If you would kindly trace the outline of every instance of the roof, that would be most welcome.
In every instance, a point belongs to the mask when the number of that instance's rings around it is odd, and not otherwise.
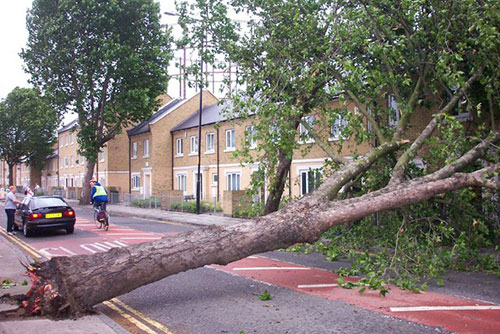
[[[202,109],[202,126],[228,120],[229,118],[224,115],[223,111],[227,110],[232,108],[232,103],[229,101],[222,104],[215,104],[207,106]],[[171,129],[171,132],[193,128],[199,126],[199,108],[197,111]]]
[[[78,125],[78,120],[76,119],[72,121],[65,126],[58,130],[58,134],[69,130]]]
[[[148,132],[151,130],[149,125],[165,115],[171,112],[177,106],[181,104],[185,100],[179,99],[174,99],[169,102],[152,115],[148,120],[142,122],[131,129],[127,131],[128,137],[133,136]]]

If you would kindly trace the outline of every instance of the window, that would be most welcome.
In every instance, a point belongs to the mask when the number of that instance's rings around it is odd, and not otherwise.
[[[137,157],[137,142],[133,142],[132,145],[132,154],[131,158],[134,159],[138,158]]]
[[[245,133],[246,135],[246,142],[248,146],[248,147],[252,149],[257,147],[257,145],[256,136],[257,136],[256,127],[252,125],[251,126],[247,126],[246,129]]]
[[[105,176],[101,176],[99,179],[99,183],[104,186],[105,186]]]
[[[144,157],[149,157],[149,140],[144,140]]]
[[[341,138],[342,130],[346,128],[348,124],[347,120],[341,115],[338,115],[336,119],[334,121],[331,127],[331,135],[332,139],[337,139]]]
[[[213,185],[217,185],[218,181],[218,175],[217,173],[213,173],[212,176],[212,183]]]
[[[71,155],[70,162],[71,167],[75,166],[74,165],[74,157],[72,156]]]
[[[85,158],[86,157],[82,156],[81,155],[80,160],[81,165],[83,165],[85,162]]]
[[[176,155],[178,156],[182,156],[183,154],[183,139],[181,138],[177,138],[176,141]]]
[[[74,134],[71,134],[71,144],[74,144]]]
[[[64,166],[64,160],[62,157],[60,160],[60,168],[63,168]]]
[[[198,153],[198,140],[197,136],[191,136],[190,139],[190,153],[193,154]]]
[[[65,140],[65,145],[68,146],[69,144],[69,135],[66,135]]]
[[[59,137],[60,143],[60,147],[63,147],[64,145],[64,141],[62,137],[60,139]]]
[[[227,190],[232,191],[236,191],[240,190],[240,174],[238,173],[228,173],[227,176]]]
[[[72,176],[70,179],[70,186],[73,187],[74,187],[74,179]]]
[[[140,185],[140,174],[132,174],[132,189],[136,190],[139,189]]]
[[[64,163],[65,168],[68,168],[69,166],[68,157],[63,158],[65,159],[65,165]]]
[[[311,128],[313,128],[314,118],[313,116],[307,116],[302,118],[302,121],[299,128],[300,134],[300,141],[303,142],[309,143],[314,142],[314,139],[310,136],[309,131],[303,123],[306,123]]]
[[[207,133],[206,138],[206,152],[214,152],[214,133]]]
[[[182,190],[184,193],[186,190],[187,176],[184,174],[178,174],[177,177],[177,190]]]
[[[391,93],[388,98],[388,105],[391,110],[390,109],[389,122],[389,126],[396,126],[398,123],[400,119],[400,112],[397,106],[397,103],[395,97]]]
[[[101,150],[100,153],[100,162],[104,162],[105,160],[105,154],[104,150]]]
[[[226,150],[234,150],[235,148],[235,130],[233,129],[229,129],[231,130],[226,130]]]
[[[194,176],[194,188],[193,192],[194,192],[196,198],[197,192],[198,174],[200,178],[200,199],[202,199],[204,198],[203,191],[203,176],[202,172],[201,174],[196,173],[195,171]]]
[[[310,170],[306,170],[300,171],[301,181],[301,195],[305,195],[305,194],[309,193],[318,188],[321,183],[322,176],[321,175],[321,171],[318,169],[308,169]]]

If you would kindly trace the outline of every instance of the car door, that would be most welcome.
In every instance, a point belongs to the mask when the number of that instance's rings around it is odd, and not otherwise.
[[[30,199],[25,199],[18,206],[16,210],[15,219],[15,224],[20,228],[22,228],[23,222],[26,219],[29,214],[29,207]]]

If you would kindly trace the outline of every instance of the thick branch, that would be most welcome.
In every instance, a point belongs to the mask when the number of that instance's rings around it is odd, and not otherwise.
[[[439,116],[445,113],[449,113],[452,109],[459,101],[463,97],[474,81],[477,80],[483,69],[481,68],[473,74],[462,88],[458,92],[432,119],[426,127],[414,141],[410,147],[410,148],[405,151],[398,160],[394,168],[392,178],[391,176],[390,185],[394,184],[403,180],[406,169],[408,163],[422,146],[427,138],[429,138],[438,125]]]

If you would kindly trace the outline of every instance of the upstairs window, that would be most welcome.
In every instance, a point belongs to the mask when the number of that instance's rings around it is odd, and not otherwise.
[[[389,126],[393,127],[397,126],[398,123],[400,119],[400,112],[397,106],[397,104],[395,96],[391,94],[388,98],[388,106],[390,109],[389,119],[388,122]]]
[[[307,116],[302,118],[302,121],[299,127],[300,138],[300,142],[310,143],[314,142],[314,140],[310,134],[309,131],[303,123],[305,123],[311,128],[313,128],[314,118],[313,116]]]
[[[136,159],[137,157],[137,142],[133,142],[132,144],[132,148],[131,157],[132,159]]]
[[[207,133],[206,138],[206,152],[214,152],[215,148],[214,142],[215,138],[214,133]]]
[[[196,136],[191,136],[190,139],[190,153],[193,154],[198,153],[198,137]]]
[[[181,138],[177,138],[176,141],[176,155],[178,156],[182,156],[183,154],[183,139]]]
[[[256,141],[257,134],[256,127],[252,125],[246,127],[245,136],[246,134],[246,140],[248,147],[252,149],[257,147],[257,139]]]
[[[145,158],[149,157],[149,140],[146,139],[144,142],[144,156]]]
[[[347,127],[348,123],[346,119],[342,116],[338,115],[336,119],[334,121],[331,127],[331,138],[335,140],[340,138],[343,130]]]
[[[235,130],[233,129],[228,129],[230,130],[226,130],[226,150],[234,150],[235,148],[235,144],[236,140],[235,135]]]

